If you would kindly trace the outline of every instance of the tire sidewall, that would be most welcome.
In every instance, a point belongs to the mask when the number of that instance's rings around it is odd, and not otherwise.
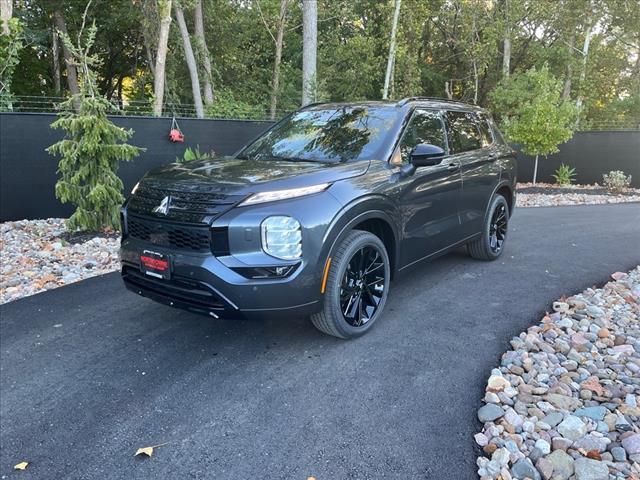
[[[487,213],[484,226],[483,235],[483,241],[485,242],[486,250],[492,259],[496,259],[501,256],[504,251],[507,240],[509,236],[509,219],[510,213],[508,204],[505,198],[501,194],[496,194],[490,203]],[[499,252],[495,253],[491,248],[490,243],[490,230],[493,214],[499,205],[504,205],[507,217],[507,229],[503,245]]]
[[[341,259],[340,264],[336,266],[337,270],[332,278],[332,283],[327,290],[326,307],[330,309],[332,315],[337,321],[335,323],[340,332],[347,337],[352,338],[362,335],[372,328],[384,310],[389,293],[390,279],[390,264],[388,254],[383,243],[379,238],[372,234],[368,234],[348,247]],[[363,326],[359,327],[355,327],[347,323],[343,315],[340,304],[340,290],[341,282],[350,261],[354,254],[360,249],[367,246],[374,246],[384,258],[385,280],[383,297],[373,317]]]

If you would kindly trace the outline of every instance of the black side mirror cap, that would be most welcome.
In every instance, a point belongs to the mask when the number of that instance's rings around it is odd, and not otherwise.
[[[444,159],[445,151],[440,147],[430,144],[418,144],[412,149],[410,156],[412,165],[416,167],[429,166],[437,165]]]

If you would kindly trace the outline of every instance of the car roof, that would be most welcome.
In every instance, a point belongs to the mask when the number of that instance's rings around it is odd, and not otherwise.
[[[332,107],[337,108],[347,106],[356,107],[360,106],[375,107],[395,107],[416,106],[441,110],[453,110],[482,112],[485,110],[478,106],[458,101],[434,97],[408,97],[400,100],[380,100],[347,102],[318,102],[307,105],[303,108],[309,108]]]

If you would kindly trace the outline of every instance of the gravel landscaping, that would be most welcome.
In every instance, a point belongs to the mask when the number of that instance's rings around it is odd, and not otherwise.
[[[554,302],[553,313],[545,315],[540,324],[532,327],[511,340],[512,349],[502,355],[500,367],[493,370],[488,380],[483,405],[478,412],[478,418],[483,424],[482,432],[475,434],[475,440],[483,452],[477,459],[478,473],[482,479],[583,480],[640,479],[640,266],[627,274],[619,272],[612,275],[614,280],[600,289],[589,289],[580,294]]]
[[[517,186],[517,207],[530,207],[591,204],[603,204],[633,202],[640,202],[640,189],[633,189],[631,188],[624,192],[615,194],[608,191],[598,184],[590,185],[581,185],[559,186],[555,184],[541,183],[519,183]]]
[[[4,303],[94,276],[110,272],[119,268],[118,258],[119,238],[116,232],[89,234],[71,234],[67,231],[64,219],[48,219],[42,220],[8,222],[0,224],[0,246],[1,256],[0,279],[0,303]]]

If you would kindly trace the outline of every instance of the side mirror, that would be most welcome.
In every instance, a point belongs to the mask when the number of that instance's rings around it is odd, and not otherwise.
[[[410,153],[411,164],[416,167],[429,166],[437,165],[444,159],[445,153],[442,148],[431,144],[417,144]]]

